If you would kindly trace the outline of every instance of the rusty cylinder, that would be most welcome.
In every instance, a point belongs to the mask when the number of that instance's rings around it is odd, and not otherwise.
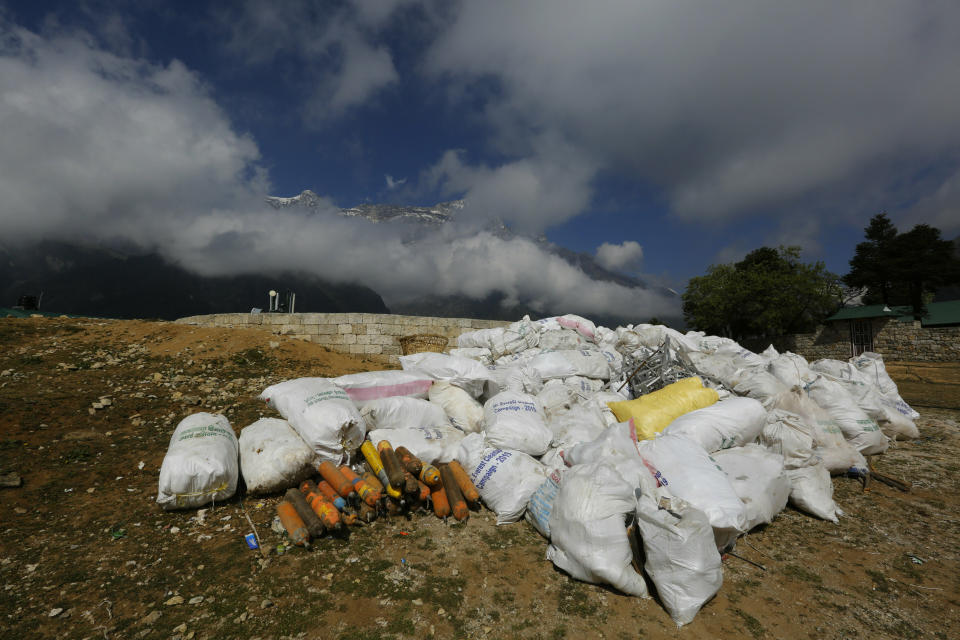
[[[339,496],[348,499],[355,495],[352,484],[331,461],[325,461],[318,465],[317,469],[325,481],[329,483]]]
[[[285,495],[285,499],[292,504],[304,523],[311,537],[318,538],[325,532],[325,527],[317,515],[307,503],[303,494],[297,488],[289,488]]]
[[[293,543],[300,546],[309,547],[309,533],[304,522],[291,503],[284,500],[278,505],[277,510],[278,515],[288,535]]]
[[[442,481],[452,514],[459,521],[465,520],[469,515],[469,510],[462,493],[448,465],[442,465],[440,470]]]
[[[383,439],[377,446],[377,450],[379,454],[388,478],[389,482],[394,488],[401,489],[404,485],[404,471],[396,454],[389,442]]]

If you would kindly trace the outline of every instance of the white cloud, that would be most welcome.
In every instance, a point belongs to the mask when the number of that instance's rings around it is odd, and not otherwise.
[[[642,262],[643,250],[640,244],[635,241],[626,241],[620,244],[604,243],[597,248],[596,253],[597,260],[601,266],[612,271],[628,270],[633,271],[638,270]]]
[[[155,227],[170,225],[215,205],[242,202],[267,187],[257,165],[260,153],[251,138],[235,132],[224,113],[209,96],[200,79],[176,60],[163,67],[94,48],[89,39],[73,36],[40,37],[28,31],[0,24],[0,179],[0,236],[36,237],[54,234],[64,237],[120,235],[151,244]]]
[[[206,274],[267,273],[301,269],[332,281],[364,283],[383,295],[388,304],[429,294],[462,294],[480,299],[497,290],[506,294],[507,302],[524,301],[539,309],[644,318],[653,315],[677,315],[676,301],[655,291],[640,291],[609,283],[598,283],[529,239],[507,239],[450,226],[410,245],[402,228],[342,217],[329,200],[312,209],[271,209],[262,202],[268,187],[255,142],[236,132],[197,76],[176,61],[164,66],[107,53],[79,35],[44,38],[21,29],[3,26],[0,32],[0,210],[0,236],[6,241],[26,241],[44,238],[67,240],[125,240],[151,247],[184,266]],[[460,166],[457,171],[441,172],[444,181],[462,172],[483,177],[470,185],[509,184],[501,172]],[[518,167],[536,183],[542,168]],[[531,199],[554,197],[533,187],[528,191]]]
[[[494,86],[481,108],[499,149],[521,158],[538,159],[534,142],[544,135],[554,135],[594,161],[594,168],[662,188],[674,212],[690,222],[720,221],[744,214],[779,211],[801,202],[819,202],[820,216],[833,216],[843,207],[834,196],[870,192],[889,197],[890,185],[910,181],[931,163],[957,153],[960,131],[955,122],[960,101],[960,4],[953,2],[905,3],[898,0],[864,0],[842,3],[823,1],[773,4],[760,0],[718,4],[643,1],[586,3],[577,0],[463,2],[427,56],[425,70],[454,84],[453,96],[481,81]],[[863,214],[859,210],[844,213],[852,219]]]
[[[407,178],[395,179],[389,174],[385,174],[385,179],[388,190],[393,190],[403,185],[407,182]]]
[[[465,152],[458,150],[447,151],[437,163],[426,171],[421,181],[425,186],[438,189],[445,197],[463,197],[466,201],[464,215],[479,223],[493,219],[501,219],[523,232],[537,232],[564,221],[582,212],[591,199],[591,181],[596,171],[595,165],[585,156],[561,141],[542,138],[535,142],[533,155],[504,163],[494,167],[465,163]]]
[[[655,290],[638,290],[607,282],[593,281],[580,270],[525,238],[503,239],[486,232],[461,234],[455,229],[444,229],[411,245],[393,225],[372,225],[362,220],[342,218],[333,210],[310,213],[287,209],[266,215],[258,211],[215,211],[194,220],[184,234],[190,240],[174,246],[175,258],[207,274],[232,273],[251,269],[251,256],[256,256],[255,267],[267,273],[297,267],[335,280],[362,282],[380,293],[388,305],[428,294],[440,296],[458,294],[481,300],[493,292],[503,292],[507,306],[522,300],[541,312],[563,310],[587,315],[602,314],[636,321],[655,315],[679,316],[678,301]]]

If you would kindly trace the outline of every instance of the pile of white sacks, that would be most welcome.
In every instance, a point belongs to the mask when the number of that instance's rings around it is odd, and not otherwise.
[[[831,474],[866,473],[865,455],[884,453],[891,438],[916,438],[915,413],[899,396],[879,355],[867,353],[848,362],[821,360],[811,364],[799,355],[769,349],[758,355],[727,339],[647,324],[607,329],[575,314],[533,321],[527,317],[508,326],[463,334],[450,354],[422,353],[400,357],[402,370],[366,372],[332,379],[306,378],[275,384],[261,394],[313,453],[313,460],[358,461],[356,450],[365,438],[405,447],[424,461],[461,463],[501,525],[525,518],[550,541],[546,557],[576,579],[611,585],[628,594],[647,597],[647,583],[634,566],[631,542],[642,546],[646,573],[676,624],[687,624],[722,584],[721,552],[732,548],[738,536],[775,518],[789,500],[799,510],[836,523],[841,512],[832,498]],[[620,422],[608,405],[630,399],[625,362],[638,362],[655,351],[663,350],[718,394],[716,403],[677,417],[651,439],[638,439],[634,421]],[[244,463],[244,434],[240,437],[241,472],[264,478],[265,462],[278,459],[257,439],[259,459]],[[281,463],[267,473],[263,485],[275,491],[303,471]]]

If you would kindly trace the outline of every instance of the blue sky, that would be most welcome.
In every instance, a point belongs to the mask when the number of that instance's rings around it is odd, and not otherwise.
[[[678,288],[712,263],[734,260],[760,245],[794,244],[841,275],[870,217],[885,209],[903,230],[922,221],[939,227],[951,239],[960,231],[960,6],[953,2],[807,2],[788,7],[746,0],[722,7],[653,2],[451,2],[404,0],[321,2],[9,2],[0,7],[0,127],[23,132],[0,140],[0,196],[7,204],[2,229],[7,235],[120,237],[156,246],[189,267],[212,272],[240,269],[237,249],[255,254],[264,268],[304,268],[414,295],[421,271],[447,268],[450,254],[423,263],[397,248],[377,252],[412,265],[387,278],[357,265],[351,270],[290,250],[288,262],[264,255],[277,249],[263,236],[288,232],[287,247],[309,232],[325,238],[331,251],[368,235],[352,229],[287,219],[267,222],[254,210],[265,193],[289,197],[309,188],[339,207],[371,202],[426,204],[466,196],[466,217],[478,223],[493,217],[573,249],[592,253],[605,243],[622,248],[611,265]],[[470,279],[483,264],[515,256],[522,276],[506,276],[509,294],[524,297],[535,286],[578,292],[575,274],[531,280],[528,273],[557,265],[524,257],[521,246],[489,246],[460,234],[460,253],[481,261],[461,274]],[[593,301],[595,311],[623,292],[611,291]],[[468,293],[481,296],[495,285],[492,277]]]

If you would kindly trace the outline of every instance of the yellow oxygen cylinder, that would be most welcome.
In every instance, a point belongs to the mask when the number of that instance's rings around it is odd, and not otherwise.
[[[378,452],[373,444],[370,440],[365,440],[361,446],[361,452],[373,471],[376,475],[390,497],[399,500],[402,498],[402,493],[391,485]]]

